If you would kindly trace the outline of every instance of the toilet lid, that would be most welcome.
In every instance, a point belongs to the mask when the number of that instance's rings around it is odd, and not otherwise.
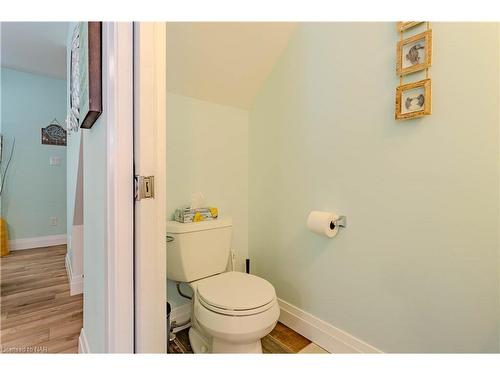
[[[268,281],[256,276],[239,272],[226,272],[200,281],[197,287],[198,294],[201,299],[212,306],[229,310],[246,310],[255,309],[265,305],[273,301],[276,296],[274,288]]]

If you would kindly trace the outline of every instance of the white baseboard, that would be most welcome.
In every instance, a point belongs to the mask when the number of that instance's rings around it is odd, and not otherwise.
[[[78,341],[78,354],[87,354],[91,353],[90,350],[85,334],[84,330],[82,327],[81,332]]]
[[[12,240],[9,241],[9,247],[11,251],[21,250],[28,249],[44,247],[66,244],[67,242],[67,237],[65,233],[60,235],[54,235],[39,237],[27,238]]]
[[[314,316],[279,298],[280,314],[279,321],[297,332],[319,346],[331,353],[383,353],[380,350]],[[190,319],[192,311],[192,304],[189,302],[172,309],[170,316],[171,322],[175,321],[181,323]],[[187,325],[173,330],[176,332],[189,326]]]
[[[65,258],[66,272],[67,270],[68,279],[70,286],[70,295],[75,295],[84,293],[83,292],[83,275],[74,275],[72,269],[71,263],[68,252]]]
[[[326,350],[331,353],[383,353],[380,350],[347,333],[312,315],[281,299],[278,299],[280,310],[280,314],[279,321]]]
[[[177,323],[181,323],[186,321],[190,319],[191,318],[192,308],[192,304],[193,303],[189,302],[182,305],[176,307],[171,310],[170,316],[170,320],[171,322],[176,321]],[[186,328],[190,326],[190,324],[188,324],[181,327],[179,327],[173,330],[173,332],[177,332],[178,331]]]

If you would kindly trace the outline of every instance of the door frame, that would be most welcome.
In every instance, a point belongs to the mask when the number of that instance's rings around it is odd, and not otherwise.
[[[166,210],[166,22],[135,22],[134,27],[134,174],[141,176],[154,176],[154,198],[140,200],[135,202],[135,248],[134,252],[135,308],[135,353],[167,353],[166,312],[166,223],[167,219]]]
[[[107,105],[107,241],[106,318],[106,353],[166,353],[167,342],[166,327],[166,241],[165,237],[166,211],[166,24],[162,22],[104,22],[103,27],[103,58],[107,67],[106,84],[103,94]],[[155,175],[155,198],[134,202],[134,175]]]
[[[108,353],[134,353],[134,281],[133,277],[134,261],[134,222],[133,211],[134,207],[133,172],[133,24],[129,22],[103,22],[103,56],[106,74],[104,78],[106,85],[103,93],[107,111],[107,158],[106,162],[107,172],[107,261],[106,296],[105,300],[106,324],[105,346]]]

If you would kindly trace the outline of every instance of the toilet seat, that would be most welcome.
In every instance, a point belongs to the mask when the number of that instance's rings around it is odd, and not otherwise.
[[[213,306],[212,306],[207,303],[201,298],[198,299],[201,305],[212,312],[224,315],[233,316],[247,316],[259,314],[266,311],[274,306],[275,300],[273,300],[267,304],[263,306],[253,309],[244,310],[228,309],[223,309]]]
[[[274,288],[268,281],[256,276],[239,272],[228,272],[213,276],[198,282],[196,288],[197,292],[196,295],[199,302],[207,309],[215,313],[232,316],[247,316],[261,313],[273,307],[276,302],[276,296]]]

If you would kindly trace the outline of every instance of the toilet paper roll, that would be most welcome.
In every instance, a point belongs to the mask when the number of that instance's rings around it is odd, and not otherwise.
[[[339,228],[338,226],[333,224],[338,218],[338,217],[335,213],[318,211],[312,211],[309,215],[307,221],[307,225],[308,229],[315,233],[331,238],[337,235]]]

